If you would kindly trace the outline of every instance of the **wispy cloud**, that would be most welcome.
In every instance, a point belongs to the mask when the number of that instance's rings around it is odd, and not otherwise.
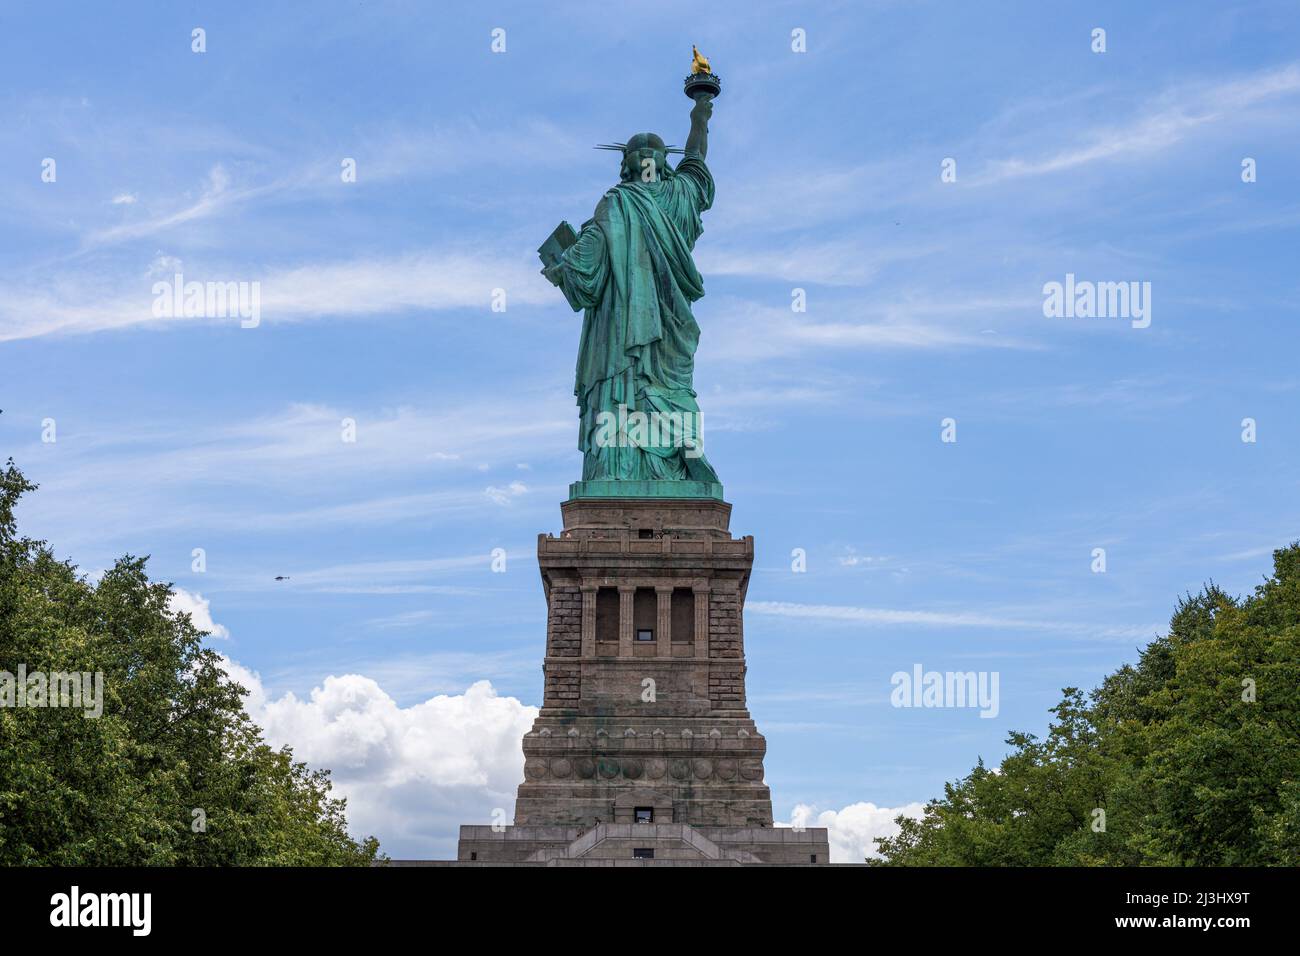
[[[1036,304],[1027,300],[943,300],[934,296],[867,305],[844,305],[834,300],[810,305],[807,313],[733,297],[726,299],[707,316],[706,347],[722,361],[747,362],[788,357],[794,354],[837,353],[847,350],[941,350],[962,348],[1036,350],[1046,348],[1045,343],[1013,334],[988,335],[981,332],[987,322],[1032,309]],[[833,316],[824,321],[817,316]]]
[[[92,232],[85,237],[83,247],[91,247],[131,239],[153,236],[172,227],[188,223],[213,214],[226,206],[264,194],[275,189],[275,183],[259,187],[231,190],[230,176],[221,164],[216,164],[211,169],[197,197],[181,207],[165,213]],[[135,204],[135,197],[128,194],[114,199],[113,204]]]
[[[1094,125],[1073,133],[1075,142],[1067,148],[1026,157],[1016,156],[992,161],[985,170],[971,181],[976,185],[986,185],[1009,179],[1056,173],[1103,161],[1152,155],[1171,148],[1202,127],[1240,119],[1244,111],[1269,100],[1300,93],[1300,64],[1293,63],[1280,68],[1265,69],[1241,78],[1221,83],[1190,82],[1169,89],[1125,123]],[[1069,116],[1069,126],[1076,126],[1076,118]],[[1046,139],[1039,130],[1038,140]]]
[[[1078,630],[1078,625],[1053,621],[1031,620],[972,612],[927,611],[851,606],[803,604],[797,603],[760,601],[746,604],[747,610],[765,615],[814,620],[820,620],[872,625],[909,625],[933,627],[1004,628],[1042,630]]]
[[[424,250],[390,257],[322,262],[278,270],[252,269],[237,266],[184,264],[185,281],[259,282],[262,322],[271,324],[334,317],[364,318],[459,309],[491,309],[494,289],[505,289],[507,305],[554,304],[554,290],[538,276],[530,260],[505,258],[491,249],[478,253],[464,250]],[[240,317],[187,318],[183,316],[160,318],[153,314],[155,276],[124,281],[81,277],[21,289],[9,287],[0,301],[0,342],[34,338],[54,334],[84,334],[132,327],[192,323],[224,323],[240,334],[256,334],[256,329],[240,329]]]
[[[963,628],[991,630],[1046,631],[1075,637],[1105,640],[1151,640],[1160,633],[1160,624],[1127,625],[1103,625],[1081,620],[1066,621],[1030,618],[998,613],[971,611],[940,611],[763,601],[747,603],[746,610],[755,614],[812,621],[882,627]]]
[[[451,518],[495,512],[501,505],[485,492],[484,471],[492,463],[513,473],[520,446],[560,456],[572,443],[574,425],[565,396],[528,400],[534,416],[519,415],[520,390],[508,395],[460,396],[457,404],[447,406],[343,409],[314,404],[293,404],[273,414],[229,425],[219,423],[146,428],[104,420],[85,424],[83,433],[65,429],[56,447],[34,444],[18,451],[22,460],[42,462],[37,472],[43,489],[29,501],[29,513],[75,539],[91,534],[106,540],[151,529],[238,530],[254,534],[330,526],[381,526],[437,517]],[[358,581],[295,574],[295,585],[357,587]],[[528,487],[509,478],[497,497],[519,502]],[[356,420],[356,442],[342,441],[341,421],[345,416]],[[78,519],[67,503],[76,501],[93,520]],[[420,582],[385,580],[362,585],[424,584]]]
[[[736,239],[703,245],[697,256],[698,265],[706,276],[714,275],[786,280],[796,284],[820,284],[836,286],[859,285],[866,283],[891,264],[926,259],[948,250],[948,244],[940,238],[904,243],[887,234],[870,236],[858,234],[815,240],[769,238],[761,244],[755,243],[752,234],[742,241]]]

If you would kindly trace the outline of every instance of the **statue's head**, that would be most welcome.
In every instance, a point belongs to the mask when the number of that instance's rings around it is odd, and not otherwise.
[[[653,160],[655,167],[655,175],[659,180],[672,173],[667,166],[668,149],[661,137],[653,133],[639,133],[629,138],[624,147],[620,179],[624,182],[642,179],[647,160]]]

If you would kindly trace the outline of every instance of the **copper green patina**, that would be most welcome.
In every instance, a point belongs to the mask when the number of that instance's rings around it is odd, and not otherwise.
[[[571,484],[570,498],[615,497],[722,498],[722,485],[702,451],[699,407],[693,385],[694,354],[701,334],[690,305],[705,293],[691,254],[702,229],[700,215],[712,205],[715,185],[705,161],[712,94],[697,95],[685,149],[670,148],[655,134],[645,132],[611,148],[622,150],[621,182],[607,191],[579,233],[563,222],[540,249],[545,276],[563,292],[572,309],[584,311],[574,390],[580,411],[579,447],[584,456],[582,481]],[[675,169],[666,162],[669,153],[685,154]]]

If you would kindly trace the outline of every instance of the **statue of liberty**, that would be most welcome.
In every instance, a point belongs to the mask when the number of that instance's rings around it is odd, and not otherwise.
[[[699,77],[706,92],[693,92],[689,76],[686,91],[696,101],[684,150],[667,146],[657,134],[640,132],[625,143],[598,147],[622,152],[620,182],[606,192],[578,234],[564,222],[539,250],[544,264],[543,275],[563,292],[572,309],[584,311],[576,371],[575,394],[580,413],[579,447],[584,454],[583,480],[572,487],[571,497],[643,496],[722,497],[718,477],[702,454],[699,407],[693,385],[693,361],[700,333],[690,305],[705,293],[690,252],[702,231],[700,215],[712,205],[715,185],[706,163],[708,121],[719,84],[711,76]],[[707,62],[696,54],[694,73],[708,74]],[[666,159],[674,152],[684,156],[674,169]]]

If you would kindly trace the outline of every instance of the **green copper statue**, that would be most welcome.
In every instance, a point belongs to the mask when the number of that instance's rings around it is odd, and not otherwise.
[[[708,122],[719,84],[697,53],[695,73],[687,79],[686,93],[695,100],[685,149],[670,147],[655,133],[636,134],[627,143],[601,147],[622,151],[621,182],[606,192],[591,217],[576,234],[563,222],[540,249],[545,277],[563,292],[572,309],[584,311],[574,391],[580,411],[579,446],[584,455],[583,480],[571,486],[571,497],[650,496],[722,498],[721,484],[702,452],[699,409],[693,385],[693,362],[700,331],[690,307],[705,291],[690,252],[702,231],[700,215],[712,205],[715,185],[706,163]],[[685,154],[675,169],[666,160],[671,153]]]

